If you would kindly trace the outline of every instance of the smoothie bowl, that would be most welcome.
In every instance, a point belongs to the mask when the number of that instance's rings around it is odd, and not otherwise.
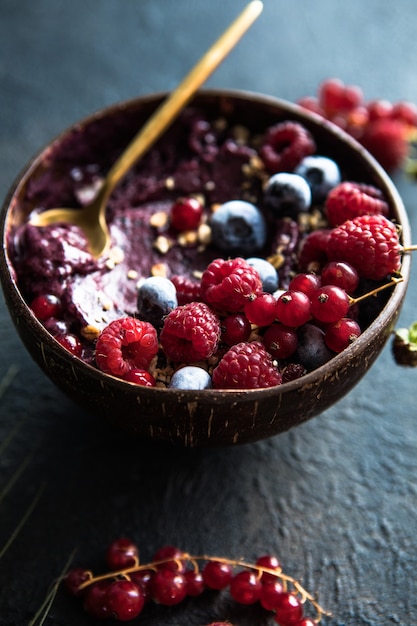
[[[350,137],[321,118],[281,100],[244,91],[201,91],[162,137],[120,183],[108,202],[107,221],[113,244],[99,259],[92,256],[79,228],[62,224],[40,228],[29,223],[32,215],[57,206],[81,207],[93,196],[109,168],[165,96],[158,94],[118,104],[81,121],[58,137],[30,162],[10,191],[2,209],[1,279],[6,302],[20,337],[33,358],[56,385],[79,404],[135,436],[165,441],[185,447],[247,443],[276,435],[319,414],[351,390],[372,365],[391,334],[405,296],[410,270],[410,257],[400,252],[410,244],[409,224],[403,204],[389,177],[370,155]]]

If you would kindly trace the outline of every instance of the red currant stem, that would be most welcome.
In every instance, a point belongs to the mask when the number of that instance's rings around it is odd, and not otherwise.
[[[377,295],[380,292],[399,283],[404,281],[404,278],[401,276],[397,277],[392,277],[389,282],[374,289],[362,295],[355,298],[350,297],[349,299],[351,305],[358,303],[371,296]]]
[[[401,255],[402,254],[415,251],[417,250],[417,244],[414,244],[412,245],[400,248]]]
[[[155,561],[145,564],[137,564],[125,569],[110,572],[98,576],[94,576],[80,585],[79,590],[97,582],[111,578],[123,577],[129,579],[129,574],[146,569],[157,570],[158,566],[176,561],[180,570],[184,561],[191,563],[197,572],[198,570],[198,561],[213,561],[222,563],[237,567],[255,570],[259,574],[268,573],[280,579],[284,584],[286,590],[288,584],[292,585],[295,590],[301,597],[303,603],[308,600],[313,606],[317,613],[316,621],[318,623],[323,615],[332,615],[323,609],[314,598],[297,580],[290,576],[283,573],[281,569],[274,569],[240,560],[230,559],[231,558],[203,555],[192,555],[184,552],[180,558],[167,558]]]

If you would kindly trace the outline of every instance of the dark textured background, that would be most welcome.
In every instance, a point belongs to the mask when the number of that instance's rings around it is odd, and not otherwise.
[[[363,381],[339,404],[303,426],[271,440],[235,448],[185,452],[126,441],[80,409],[55,389],[28,357],[14,330],[2,301],[0,337],[0,625],[4,626],[32,625],[51,585],[73,555],[73,563],[101,567],[104,548],[113,538],[127,534],[138,541],[145,561],[161,544],[176,543],[188,551],[256,559],[257,555],[270,551],[279,555],[289,573],[300,578],[334,614],[325,624],[357,626],[417,625],[416,575],[417,483],[416,371],[395,367],[389,345]],[[70,0],[0,0],[0,191],[2,196],[29,158],[62,129],[95,110],[125,98],[173,88],[245,4],[242,0]],[[213,87],[228,87],[258,91],[292,100],[314,92],[320,80],[334,75],[363,87],[367,98],[417,100],[417,14],[414,0],[353,0],[344,3],[331,0],[266,0],[264,14],[207,84]],[[259,617],[249,611],[234,613],[225,599],[204,598],[173,610],[155,609],[142,614],[140,624],[198,626],[220,617],[233,619],[235,625],[259,623]],[[71,599],[59,592],[43,623],[47,626],[83,626],[92,623]],[[417,188],[399,176],[396,180],[417,233]],[[400,321],[407,325],[417,317],[415,274]]]

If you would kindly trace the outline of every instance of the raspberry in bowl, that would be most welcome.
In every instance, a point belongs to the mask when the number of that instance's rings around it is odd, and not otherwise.
[[[159,440],[186,447],[240,444],[274,436],[324,411],[354,387],[378,356],[394,328],[406,291],[410,269],[410,256],[401,252],[410,245],[409,225],[403,204],[390,178],[365,149],[337,127],[308,111],[279,99],[245,92],[208,90],[200,92],[176,122],[120,183],[108,203],[107,219],[112,239],[112,249],[98,260],[90,254],[81,230],[62,224],[41,228],[29,224],[31,214],[57,206],[82,207],[96,190],[107,170],[164,97],[156,95],[121,103],[87,118],[63,133],[31,161],[10,192],[3,206],[1,276],[6,302],[21,339],[36,362],[63,392],[102,418],[139,437]]]

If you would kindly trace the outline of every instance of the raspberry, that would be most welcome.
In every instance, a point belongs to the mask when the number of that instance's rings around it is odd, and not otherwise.
[[[312,271],[317,272],[328,262],[327,249],[328,240],[332,229],[319,229],[310,232],[303,241],[299,252],[298,261],[298,265],[300,272],[305,272]]]
[[[203,273],[201,280],[201,295],[204,301],[218,311],[224,313],[242,312],[248,300],[253,298],[262,292],[262,282],[258,272],[248,262],[238,256],[237,258],[231,260],[217,259],[210,263]]]
[[[347,221],[332,230],[327,243],[327,253],[330,260],[344,261],[351,264],[362,278],[366,278],[374,280],[380,280],[399,269],[401,260],[400,253],[400,247],[397,229],[393,223],[383,216],[379,215],[370,216],[366,215]]]
[[[392,171],[400,167],[404,162],[408,154],[409,148],[407,140],[407,125],[401,121],[396,119],[387,119],[381,118],[369,123],[366,127],[360,141],[365,148],[375,157],[385,170]]]
[[[268,170],[273,173],[280,172],[292,172],[304,157],[314,153],[316,149],[316,145],[312,136],[306,128],[297,122],[287,121],[278,124],[271,127],[266,134],[264,142],[259,151],[260,156]]]
[[[281,384],[282,380],[281,374],[275,366],[271,356],[260,342],[242,342],[230,348],[225,354],[213,372],[213,385],[215,388],[230,389],[250,389],[270,387]]]
[[[221,329],[219,317],[204,303],[200,302],[194,302],[177,307],[166,316],[160,337],[161,343],[168,358],[176,362],[190,363],[209,358],[216,351],[220,338]]]
[[[337,226],[346,221],[361,215],[376,215],[381,214],[387,216],[389,209],[387,202],[384,200],[382,192],[373,186],[361,183],[345,181],[334,188],[328,194],[325,205],[328,220],[332,226]]]
[[[188,277],[179,275],[173,275],[170,280],[174,285],[176,289],[178,302],[179,305],[183,305],[192,302],[201,300],[200,293],[201,288],[200,283]]]
[[[149,323],[130,317],[126,317],[113,321],[104,328],[97,341],[96,348],[96,364],[102,371],[122,378],[133,368],[147,369],[157,352],[158,346],[157,330]]]

